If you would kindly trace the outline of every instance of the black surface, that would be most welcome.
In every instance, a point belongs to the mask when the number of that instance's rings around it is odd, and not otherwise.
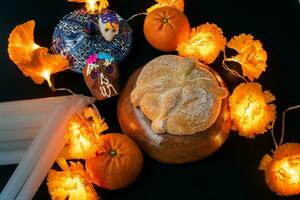
[[[262,199],[282,199],[271,192],[265,183],[263,173],[257,169],[260,161],[265,153],[269,153],[273,146],[270,133],[257,137],[253,140],[244,138],[232,133],[224,145],[215,153],[206,159],[190,164],[174,166],[158,163],[145,155],[145,164],[139,177],[130,187],[115,191],[110,191],[97,189],[103,200],[110,200],[145,199],[154,200],[171,199],[175,200],[188,199],[241,199],[245,200]],[[269,89],[276,97],[277,110],[279,114],[287,107],[300,103],[299,82],[299,73],[300,62],[299,58],[300,34],[300,6],[296,0],[277,1],[255,0],[250,1],[238,0],[215,1],[211,0],[186,0],[185,13],[189,19],[192,27],[207,22],[213,22],[220,26],[228,39],[242,32],[250,33],[261,40],[268,54],[268,70],[257,80],[263,84],[264,89]],[[0,71],[0,83],[1,87],[0,102],[14,100],[53,96],[46,84],[36,86],[30,78],[25,78],[19,70],[9,59],[7,53],[7,41],[10,31],[17,25],[31,19],[36,20],[36,27],[35,34],[37,43],[43,46],[50,47],[52,33],[57,22],[66,14],[75,9],[84,6],[73,3],[69,3],[65,0],[33,0],[29,1],[19,0],[1,1],[0,12]],[[130,74],[135,69],[146,62],[164,53],[153,49],[146,41],[143,34],[143,15],[129,22],[134,32],[132,49],[130,55],[120,64],[121,86],[123,86]],[[142,12],[155,2],[152,0],[110,0],[110,7],[126,19],[133,14]],[[77,93],[90,94],[81,76],[72,72],[68,71],[54,75],[54,80],[57,87],[67,87]],[[105,118],[112,132],[120,132],[116,110],[117,97],[97,103],[101,113]],[[285,142],[300,142],[300,111],[288,114],[288,119]],[[212,66],[224,79],[231,91],[240,81],[221,69],[219,58]],[[16,166],[0,166],[0,189],[1,191]],[[34,199],[50,199],[45,183],[42,184]],[[278,115],[275,131],[279,135],[281,117]],[[289,199],[300,199],[300,196],[294,196]]]

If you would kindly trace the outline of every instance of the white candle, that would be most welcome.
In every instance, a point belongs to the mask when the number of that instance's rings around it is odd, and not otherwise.
[[[5,142],[0,142],[0,167],[1,165],[14,164],[18,164],[21,160],[23,156],[24,156],[26,152],[33,140],[29,139],[25,140],[21,140]],[[66,160],[79,159],[83,159],[80,157],[75,157],[70,155],[68,151],[68,148],[65,146],[60,153],[59,156],[65,158]],[[18,155],[14,154],[9,153],[12,151],[19,151]],[[13,161],[13,162],[11,161],[12,159]]]
[[[46,145],[47,141],[50,137],[50,132],[55,131],[54,128],[53,130],[55,124],[59,123],[59,121],[60,117],[54,118],[59,115],[60,110],[64,111],[67,107],[64,101],[63,103],[56,107],[52,113],[49,117],[49,121],[45,123],[43,127],[35,138],[32,144],[19,164],[13,174],[9,180],[1,193],[0,199],[4,199],[11,200],[15,199],[16,196],[19,191],[28,177],[32,170],[32,165],[35,165],[37,161],[35,157],[40,157],[41,152],[42,150],[42,146]],[[36,112],[38,111],[33,111]]]
[[[22,158],[24,155],[26,151],[27,150],[18,150],[16,151],[10,151],[4,152],[0,152],[0,165],[8,165],[15,164],[19,163],[19,162]]]
[[[30,114],[29,116],[28,113],[24,113],[17,115],[11,115],[7,114],[2,117],[0,122],[1,132],[3,132],[3,130],[11,130],[11,128],[14,128],[15,131],[16,127],[20,128],[18,129],[23,128],[40,127],[48,117],[47,115],[48,113],[49,112],[43,113],[43,111],[40,111],[32,113],[33,109]]]
[[[5,141],[26,139],[33,138],[37,132],[48,118],[50,114],[57,105],[69,96],[62,96],[60,97],[53,97],[36,99],[26,100],[21,100],[8,102],[4,102],[0,103],[0,141]]]
[[[89,98],[77,95],[72,95],[65,98],[60,101],[59,104],[48,117],[47,121],[39,131],[23,158],[1,193],[0,199],[11,200],[15,199],[16,196],[25,182],[25,184],[18,198],[27,199],[24,195],[22,198],[21,194],[29,196],[33,196],[49,170],[64,145],[64,133],[68,119],[75,112],[83,108],[84,105],[88,104],[91,99]]]
[[[0,129],[0,142],[7,142],[15,140],[33,139],[40,128],[41,128],[42,124],[39,125],[35,127],[30,127],[24,128],[26,127],[20,128],[16,128],[12,127],[5,129],[1,129],[1,126]]]
[[[68,111],[60,122],[57,128],[50,139],[47,145],[42,154],[40,159],[36,165],[35,165],[33,170],[18,195],[16,200],[33,199],[34,195],[43,181],[55,161],[63,148],[65,144],[64,136],[67,131],[67,124],[70,117],[76,112],[80,112],[85,106],[91,102],[91,99],[83,98],[83,95],[79,100],[75,101],[71,108]]]
[[[12,101],[6,102],[1,102],[0,105],[0,114],[1,120],[4,115],[18,115],[23,114],[21,115],[28,114],[32,114],[33,109],[34,110],[43,111],[43,112],[51,110],[61,102],[72,95],[68,95],[70,96],[62,96],[54,97],[42,98],[23,100]]]
[[[0,142],[0,154],[7,151],[25,150],[27,150],[31,144],[33,140],[34,139],[26,139],[24,140],[14,140],[10,141]]]

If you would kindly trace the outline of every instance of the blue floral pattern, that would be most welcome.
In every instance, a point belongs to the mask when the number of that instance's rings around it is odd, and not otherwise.
[[[93,54],[96,54],[100,52],[105,53],[112,56],[114,61],[117,63],[121,62],[128,54],[130,50],[132,41],[132,30],[126,20],[122,19],[117,13],[116,16],[118,17],[120,30],[118,34],[114,38],[111,42],[106,41],[101,34],[99,30],[97,22],[102,13],[98,14],[89,14],[85,9],[74,11],[63,17],[56,27],[54,31],[52,45],[53,52],[63,55],[67,57],[70,63],[71,69],[76,72],[81,73],[84,66],[88,57]],[[109,11],[111,13],[115,11]]]

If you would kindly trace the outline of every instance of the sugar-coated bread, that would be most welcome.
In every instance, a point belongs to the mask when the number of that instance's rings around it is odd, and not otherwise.
[[[160,134],[155,133],[152,128],[153,122],[143,113],[152,112],[153,118],[157,117],[160,112],[160,107],[156,105],[160,102],[156,100],[159,97],[153,93],[152,94],[144,93],[149,96],[143,100],[142,104],[147,104],[152,105],[141,111],[140,107],[136,107],[131,103],[132,99],[131,92],[136,89],[137,80],[143,68],[139,68],[130,76],[126,84],[121,91],[118,103],[117,113],[120,126],[123,132],[131,137],[143,150],[147,154],[154,159],[161,162],[173,164],[179,164],[193,162],[205,158],[214,152],[224,143],[228,136],[231,128],[231,121],[229,116],[228,97],[222,99],[221,108],[217,119],[214,124],[205,130],[189,135],[174,135],[167,132]],[[214,70],[207,66],[203,66],[208,70],[208,74],[205,70],[199,71],[210,78],[212,74],[217,81],[220,87],[226,89],[226,85],[219,75]],[[158,127],[162,126],[162,121],[157,120],[155,126]],[[178,92],[175,90],[170,90],[170,92],[174,93]],[[171,103],[168,105],[172,105],[172,101],[165,101]],[[142,101],[137,101],[139,105]]]
[[[145,65],[140,73],[135,86],[130,96],[130,100],[134,107],[138,107],[142,112],[151,122],[151,127],[154,132],[158,134],[164,133],[168,133],[172,135],[191,135],[205,130],[214,124],[220,112],[222,100],[227,96],[227,92],[226,88],[219,86],[218,82],[215,77],[208,69],[201,67],[199,63],[193,59],[174,55],[164,55],[154,59]]]

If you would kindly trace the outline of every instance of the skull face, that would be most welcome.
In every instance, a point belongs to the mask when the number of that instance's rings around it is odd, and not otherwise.
[[[108,62],[105,60],[98,60],[94,63],[89,63],[84,67],[83,72],[86,83],[93,95],[94,96],[95,96],[97,100],[101,100],[109,98],[118,94],[119,90],[119,86],[118,82],[119,74],[118,68],[116,64],[112,64]]]
[[[119,30],[119,20],[116,14],[114,14],[116,13],[106,12],[102,14],[99,19],[98,22],[99,29],[102,35],[106,41],[112,41],[114,37],[118,34]]]

